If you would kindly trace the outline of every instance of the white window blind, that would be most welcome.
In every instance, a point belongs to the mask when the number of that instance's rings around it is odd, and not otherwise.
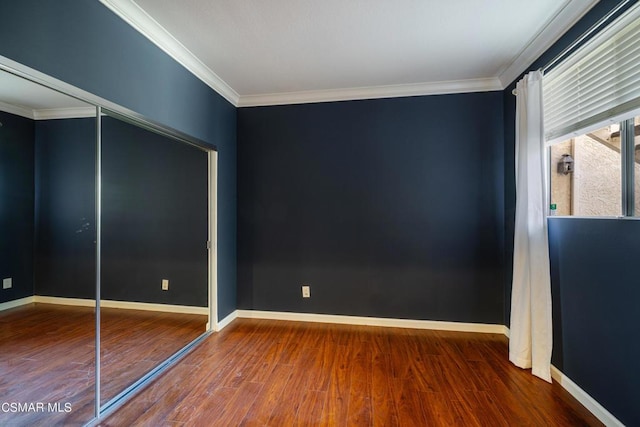
[[[546,141],[556,141],[600,125],[608,119],[619,118],[640,108],[640,5],[636,5],[577,51],[561,64],[547,73],[543,80],[544,124]]]

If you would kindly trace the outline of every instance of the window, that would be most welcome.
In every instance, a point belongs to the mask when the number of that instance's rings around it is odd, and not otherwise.
[[[550,146],[549,151],[550,193],[550,214],[566,216],[631,216],[640,215],[640,115],[618,123],[610,124],[589,132],[586,132]]]
[[[543,85],[545,135],[549,149],[550,215],[601,216],[629,216],[640,215],[640,127],[640,3],[632,8],[544,76]]]
[[[596,216],[618,216],[622,214],[622,202],[620,136],[619,125],[615,124],[576,136],[551,146],[550,153],[551,211],[555,210],[555,215]]]

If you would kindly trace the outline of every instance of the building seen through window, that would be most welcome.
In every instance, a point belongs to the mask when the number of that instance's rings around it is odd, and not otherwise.
[[[549,159],[551,215],[570,216],[612,216],[629,215],[629,212],[623,212],[623,199],[626,195],[626,191],[632,191],[634,211],[637,215],[640,211],[640,187],[637,183],[640,172],[640,117],[634,117],[633,122],[634,143],[633,156],[633,174],[624,173],[622,152],[624,143],[620,123],[609,124],[593,131],[578,135],[551,146]]]

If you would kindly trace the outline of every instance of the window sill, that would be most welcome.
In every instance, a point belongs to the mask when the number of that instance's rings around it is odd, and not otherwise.
[[[586,220],[584,219],[593,220],[631,220],[633,221],[640,220],[640,217],[622,216],[547,216],[547,219],[563,219],[561,220],[570,219],[575,219]]]

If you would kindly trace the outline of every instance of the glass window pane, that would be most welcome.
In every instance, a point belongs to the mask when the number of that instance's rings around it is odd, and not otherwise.
[[[620,127],[617,123],[567,140],[552,146],[550,160],[551,198],[551,204],[556,206],[556,215],[592,216],[617,216],[621,214],[621,166],[620,143]]]

